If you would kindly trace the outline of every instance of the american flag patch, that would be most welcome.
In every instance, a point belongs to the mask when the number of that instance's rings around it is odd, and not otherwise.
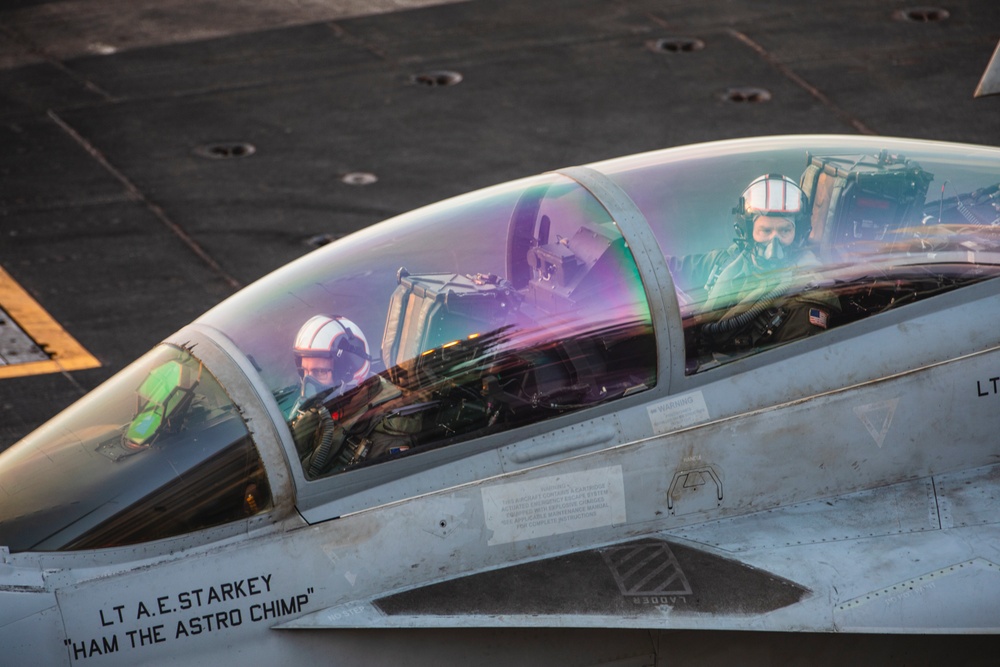
[[[816,308],[810,308],[809,313],[809,320],[810,324],[826,329],[828,326],[828,313],[822,309]]]

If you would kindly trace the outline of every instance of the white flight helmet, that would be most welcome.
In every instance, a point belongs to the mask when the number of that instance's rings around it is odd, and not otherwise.
[[[300,329],[295,339],[294,350],[296,365],[301,372],[303,357],[326,357],[333,361],[333,383],[342,383],[342,390],[347,390],[357,386],[367,378],[371,368],[368,342],[359,326],[345,317],[317,315],[308,320]]]
[[[796,228],[794,245],[798,246],[807,238],[811,229],[811,225],[808,214],[807,198],[799,186],[792,179],[780,174],[766,174],[754,179],[746,188],[740,198],[738,206],[733,211],[735,215],[734,225],[738,240],[749,243],[752,238],[754,220],[759,216],[763,215],[787,217],[794,220]]]

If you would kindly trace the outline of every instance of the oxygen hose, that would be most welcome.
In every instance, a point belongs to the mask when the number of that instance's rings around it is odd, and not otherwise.
[[[321,439],[310,464],[309,471],[310,477],[318,477],[321,473],[328,463],[334,438],[334,423],[329,411],[326,407],[321,405],[317,410],[320,421],[319,427],[321,431]]]
[[[758,298],[751,296],[746,298],[727,312],[724,316],[717,321],[705,324],[702,329],[703,333],[709,335],[724,334],[736,331],[746,326],[752,322],[778,299],[789,291],[791,284],[785,281]],[[734,315],[740,308],[751,301],[756,302],[749,309]]]

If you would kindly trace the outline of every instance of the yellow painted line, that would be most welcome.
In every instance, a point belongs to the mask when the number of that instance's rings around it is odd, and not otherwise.
[[[0,366],[0,379],[14,377],[79,370],[100,367],[100,362],[84,348],[68,333],[0,266],[0,303],[7,313],[35,343],[49,354],[50,360],[30,362]]]

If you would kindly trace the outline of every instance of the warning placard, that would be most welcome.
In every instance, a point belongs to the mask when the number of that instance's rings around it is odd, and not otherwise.
[[[621,466],[602,468],[482,488],[486,527],[494,532],[488,544],[500,544],[623,523],[626,519],[623,476]]]

